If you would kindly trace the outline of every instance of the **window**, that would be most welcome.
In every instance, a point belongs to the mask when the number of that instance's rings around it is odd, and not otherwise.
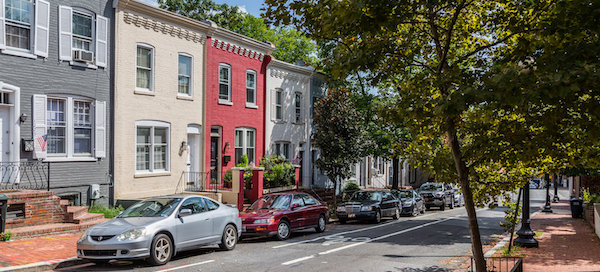
[[[146,45],[138,44],[137,48],[136,59],[136,89],[147,91],[153,91],[153,48]]]
[[[178,60],[178,94],[183,94],[191,97],[192,93],[191,83],[192,84],[191,78],[192,72],[192,58],[189,56],[180,54]]]
[[[231,69],[229,65],[223,63],[219,65],[219,101],[222,102],[231,102],[231,84],[230,80],[231,76]]]
[[[215,210],[219,208],[219,204],[214,201],[210,199],[205,199],[205,200],[208,210],[211,210],[209,211]]]
[[[104,17],[84,9],[65,6],[59,6],[59,60],[68,61],[73,65],[82,66],[90,68],[97,68],[95,66],[106,67],[107,63],[108,39],[108,19]]]
[[[311,196],[307,194],[302,194],[303,199],[306,206],[315,205],[317,204],[317,201]]]
[[[281,89],[277,89],[275,90],[274,107],[274,120],[278,121],[282,121],[283,119],[283,92]]]
[[[296,196],[295,194],[292,201],[292,205],[297,204],[299,208],[304,206],[304,201],[302,195],[298,194]]]
[[[49,17],[50,7],[49,2],[42,0],[5,0],[0,2],[0,6],[3,12],[0,11],[0,42],[0,49],[2,49],[2,53],[24,57],[33,58],[40,56],[45,58],[48,57]]]
[[[180,211],[184,209],[188,209],[193,213],[191,214],[196,214],[204,212],[206,210],[204,204],[202,200],[202,198],[191,198],[184,201],[180,209]]]
[[[279,142],[275,143],[275,151],[276,155],[280,155],[284,156],[286,161],[289,161],[290,159],[290,151],[289,153],[290,147],[290,143],[286,142]]]
[[[235,164],[240,164],[242,155],[246,155],[248,159],[248,162],[253,162],[255,159],[255,130],[251,128],[237,128],[235,131]]]
[[[248,70],[246,76],[246,105],[249,106],[256,106],[256,72],[252,71],[253,70]]]
[[[301,100],[302,102],[302,97],[301,93],[296,93],[295,96],[294,105],[295,103],[295,122],[298,123],[302,123],[302,118],[301,113],[302,115],[301,108],[302,110],[302,105]]]
[[[82,158],[105,158],[106,146],[106,102],[89,100],[74,97],[54,95],[50,96],[42,95],[34,95],[33,115],[34,157],[40,159],[50,157],[54,159],[78,160]]]
[[[169,171],[168,167],[169,163],[169,152],[170,148],[169,143],[170,124],[164,122],[154,121],[136,121],[136,172],[160,172]]]

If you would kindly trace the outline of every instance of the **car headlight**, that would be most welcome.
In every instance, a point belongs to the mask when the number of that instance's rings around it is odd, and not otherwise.
[[[436,193],[437,198],[438,197],[442,197],[443,193]]]
[[[345,206],[338,206],[337,209],[337,211],[341,212],[345,212],[346,211]]]
[[[82,234],[78,241],[79,242],[85,241],[86,240],[88,235],[87,234],[88,230],[86,229]]]
[[[119,241],[128,240],[134,240],[140,237],[142,237],[146,235],[146,229],[144,228],[137,228],[125,232],[117,236],[117,240]]]
[[[411,201],[407,201],[403,203],[403,206],[410,206],[414,203]]]
[[[361,209],[361,211],[371,211],[373,210],[373,206],[362,206]]]
[[[270,218],[268,219],[259,219],[254,221],[253,223],[256,224],[265,224],[272,223],[276,220],[274,218]]]

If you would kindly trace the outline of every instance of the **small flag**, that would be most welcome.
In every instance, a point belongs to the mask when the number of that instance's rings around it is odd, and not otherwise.
[[[44,135],[36,138],[40,146],[42,151],[46,151],[47,143],[47,135]]]

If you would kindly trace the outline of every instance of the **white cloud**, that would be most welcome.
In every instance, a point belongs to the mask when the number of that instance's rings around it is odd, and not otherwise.
[[[240,12],[241,11],[243,13],[248,13],[246,8],[245,5],[240,5],[242,6],[237,6]]]
[[[145,3],[151,5],[158,7],[159,5],[157,1],[158,0],[140,0],[140,1]]]

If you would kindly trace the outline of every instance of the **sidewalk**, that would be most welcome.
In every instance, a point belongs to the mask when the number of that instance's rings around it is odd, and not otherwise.
[[[562,200],[557,203],[551,203],[553,213],[535,213],[531,220],[531,228],[536,232],[543,232],[541,237],[536,238],[539,242],[539,248],[521,249],[517,252],[524,254],[524,272],[554,272],[573,271],[600,272],[600,241],[591,228],[583,219],[575,219],[571,218],[570,203],[566,200]],[[79,264],[85,261],[76,259],[76,243],[81,233],[47,237],[23,239],[6,242],[0,242],[0,272],[9,271],[38,271],[53,270],[57,265],[65,266]],[[501,256],[502,251],[496,251],[493,256]]]

